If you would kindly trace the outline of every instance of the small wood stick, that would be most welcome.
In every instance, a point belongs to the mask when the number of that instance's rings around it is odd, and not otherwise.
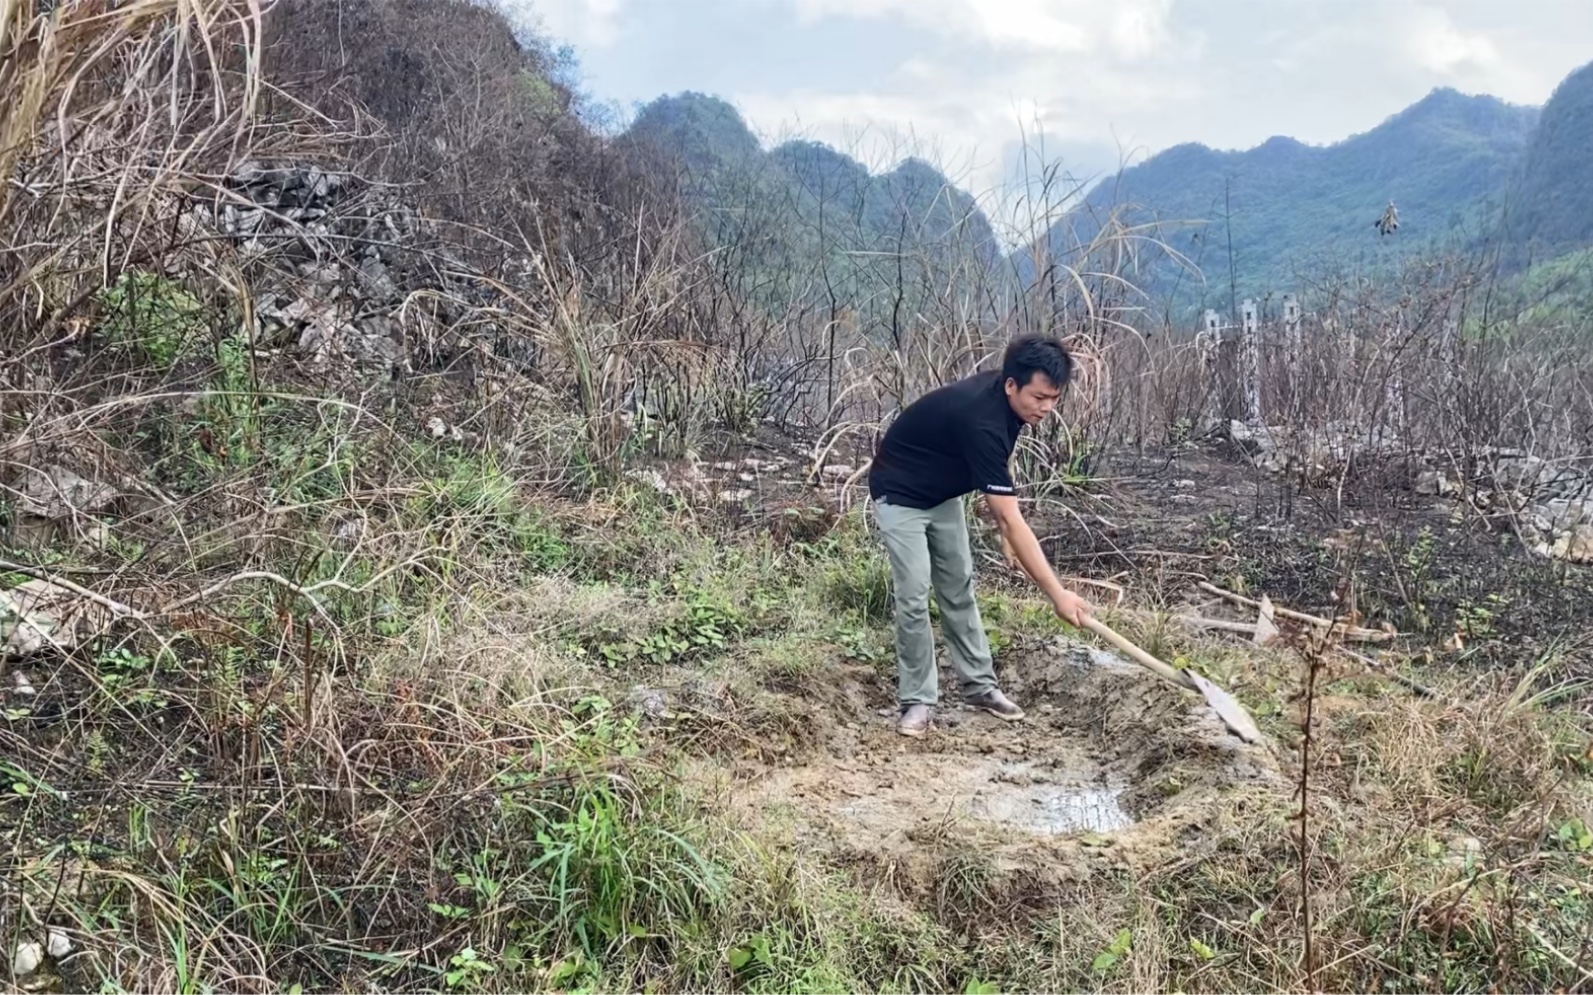
[[[1365,642],[1384,642],[1392,639],[1394,634],[1366,628],[1358,627],[1281,607],[1274,607],[1274,614],[1324,628],[1335,629],[1343,633],[1346,637]],[[1198,586],[1203,590],[1243,606],[1259,610],[1261,603],[1218,587],[1205,581],[1199,581]]]

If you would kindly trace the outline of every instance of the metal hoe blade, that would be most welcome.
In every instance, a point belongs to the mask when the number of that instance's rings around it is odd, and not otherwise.
[[[1201,675],[1185,671],[1226,725],[1245,742],[1255,743],[1261,741],[1261,734],[1250,715],[1236,699]]]
[[[1169,682],[1190,690],[1198,690],[1231,731],[1247,742],[1256,743],[1261,741],[1261,734],[1253,719],[1240,703],[1227,692],[1203,677],[1190,671],[1180,671],[1153,656],[1117,633],[1098,619],[1091,617],[1085,621],[1085,627],[1101,636],[1143,666]]]

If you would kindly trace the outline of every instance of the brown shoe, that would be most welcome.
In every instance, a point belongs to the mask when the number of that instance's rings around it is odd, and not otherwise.
[[[932,710],[930,706],[923,704],[915,704],[904,707],[898,720],[897,731],[903,735],[915,737],[923,736],[929,728],[931,722]]]
[[[965,699],[968,705],[987,712],[1005,721],[1015,721],[1023,718],[1025,714],[1022,709],[1010,700],[999,689],[992,689],[983,694]]]

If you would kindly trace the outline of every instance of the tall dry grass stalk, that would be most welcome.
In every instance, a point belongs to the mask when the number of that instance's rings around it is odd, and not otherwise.
[[[0,255],[0,308],[35,317],[29,324],[49,332],[79,304],[87,291],[80,282],[91,265],[103,281],[134,258],[151,256],[173,236],[156,205],[206,184],[217,167],[248,149],[260,83],[257,69],[262,13],[258,0],[135,0],[129,3],[67,2],[50,6],[7,0],[0,7],[0,87],[9,97],[0,111],[0,175],[16,179],[0,188],[0,223],[12,238]],[[79,278],[61,285],[67,273]]]

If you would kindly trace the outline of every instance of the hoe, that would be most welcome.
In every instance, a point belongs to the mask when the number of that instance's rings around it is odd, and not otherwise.
[[[1260,741],[1261,734],[1253,719],[1244,707],[1228,693],[1200,675],[1174,668],[1135,645],[1094,617],[1086,619],[1086,627],[1129,656],[1144,667],[1173,684],[1202,694],[1228,728],[1246,742],[1255,743]]]

